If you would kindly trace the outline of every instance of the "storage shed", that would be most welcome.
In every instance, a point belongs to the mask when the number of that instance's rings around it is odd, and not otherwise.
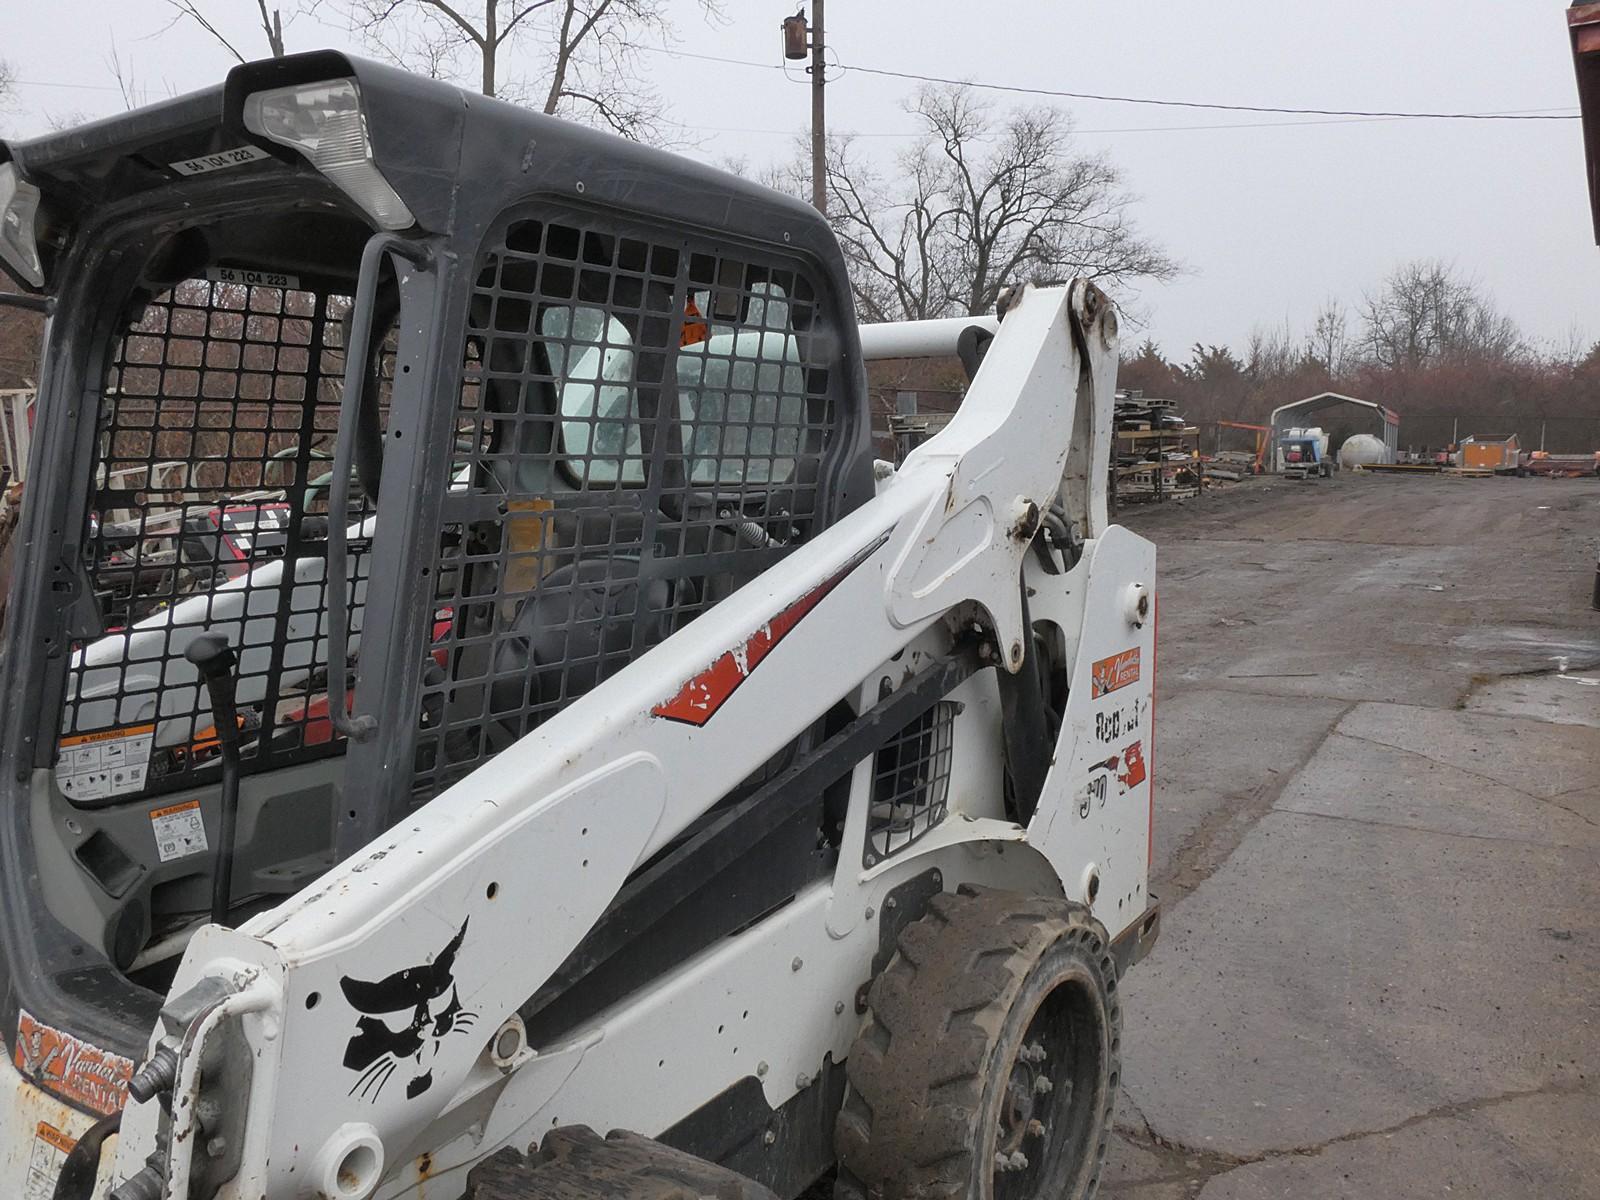
[[[1316,425],[1313,415],[1326,410],[1343,406],[1352,406],[1370,413],[1372,427],[1369,431],[1380,439],[1384,446],[1383,463],[1395,463],[1398,441],[1398,414],[1380,404],[1333,392],[1324,392],[1273,409],[1269,422],[1272,427],[1272,443],[1275,448],[1280,445],[1284,431],[1291,428]],[[1282,462],[1274,462],[1275,469],[1282,471]],[[1275,449],[1274,458],[1279,457]]]

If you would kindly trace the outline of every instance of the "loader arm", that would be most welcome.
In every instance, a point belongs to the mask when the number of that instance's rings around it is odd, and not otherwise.
[[[1009,308],[958,415],[896,471],[881,470],[877,496],[721,602],[715,617],[684,627],[286,902],[234,930],[208,925],[194,937],[175,979],[143,1080],[124,1117],[115,1176],[133,1194],[185,1198],[210,1163],[202,1130],[236,1130],[219,1152],[233,1169],[218,1195],[275,1197],[420,1194],[414,1157],[451,1143],[459,1167],[522,1135],[588,1048],[609,1035],[603,1026],[558,1048],[519,1045],[517,1013],[594,925],[633,872],[840,699],[862,686],[865,666],[890,661],[935,625],[977,627],[1005,670],[1022,669],[1032,637],[1022,584],[1039,523],[1068,491],[1090,544],[1081,575],[1099,596],[1094,641],[1074,647],[1075,677],[1086,680],[1100,643],[1146,639],[1152,560],[1139,540],[1105,526],[1104,492],[1116,354],[1114,310],[1090,283],[1063,288],[1025,289]],[[1042,807],[1032,829],[1005,832],[1076,868],[1063,802]],[[1048,790],[1077,796],[1076,763],[1092,737],[1077,718],[1062,729]],[[426,1084],[384,1087],[379,1076],[419,1040],[433,1043]],[[826,886],[802,896],[781,920],[799,921],[829,901]],[[1113,935],[1140,920],[1143,904],[1106,918]],[[1143,893],[1144,846],[1123,865]],[[846,862],[840,879],[869,875]]]

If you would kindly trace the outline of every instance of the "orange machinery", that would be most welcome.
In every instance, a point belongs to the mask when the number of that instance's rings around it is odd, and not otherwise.
[[[1266,469],[1266,457],[1269,441],[1270,427],[1261,425],[1224,420],[1217,421],[1219,427],[1245,430],[1255,432],[1254,458],[1251,467],[1251,474],[1263,474]]]

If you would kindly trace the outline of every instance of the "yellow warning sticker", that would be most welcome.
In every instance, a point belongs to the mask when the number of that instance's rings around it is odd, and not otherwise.
[[[208,849],[208,845],[199,800],[185,802],[152,810],[150,815],[159,857],[162,863],[204,852]]]
[[[77,801],[101,799],[142,790],[146,782],[155,730],[154,723],[100,730],[63,737],[59,742],[55,773],[58,786],[67,798]]]
[[[42,1120],[37,1124],[35,1137],[30,1152],[27,1178],[24,1194],[25,1200],[51,1200],[66,1157],[76,1144],[76,1140]]]

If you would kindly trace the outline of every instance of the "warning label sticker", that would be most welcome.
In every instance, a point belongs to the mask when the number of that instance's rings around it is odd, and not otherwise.
[[[67,1156],[76,1144],[76,1140],[42,1120],[37,1124],[35,1137],[30,1148],[27,1179],[24,1191],[25,1200],[52,1200],[60,1173]]]
[[[147,776],[155,728],[154,723],[103,730],[64,737],[59,742],[55,773],[58,786],[68,799],[79,801],[101,799],[142,790]]]
[[[208,847],[199,800],[193,800],[153,810],[150,815],[160,861],[164,863],[206,851]]]
[[[103,1115],[108,1115],[123,1109],[127,1098],[127,1085],[133,1071],[133,1062],[127,1058],[92,1045],[70,1034],[38,1021],[24,1009],[19,1011],[13,1062],[25,1077],[67,1099]]]

